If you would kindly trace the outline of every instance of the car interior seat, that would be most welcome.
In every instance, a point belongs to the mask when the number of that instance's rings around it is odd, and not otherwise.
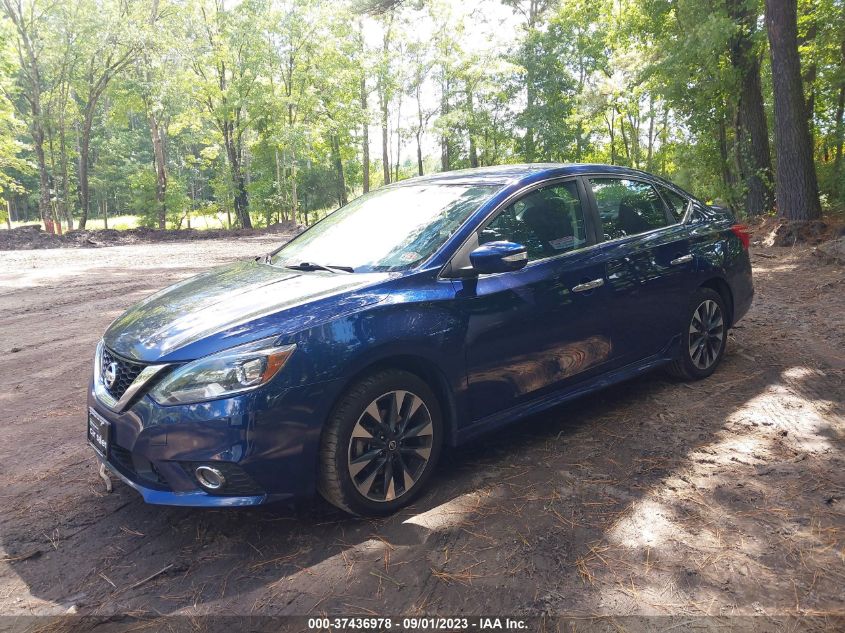
[[[551,255],[570,250],[559,247],[556,248],[554,244],[565,238],[575,238],[571,215],[566,201],[558,197],[534,200],[523,210],[521,217],[526,226],[540,244],[544,254]]]
[[[619,212],[616,224],[617,231],[622,236],[633,235],[644,232],[650,229],[651,227],[642,208],[643,204],[650,204],[638,196],[626,196],[620,201],[619,208]]]

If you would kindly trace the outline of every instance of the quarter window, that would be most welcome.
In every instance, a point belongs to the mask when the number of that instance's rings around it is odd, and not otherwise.
[[[571,181],[542,188],[532,192],[507,207],[480,231],[479,244],[495,241],[508,241],[523,244],[527,250],[529,262],[554,256],[580,248],[586,243],[586,231],[582,206],[575,181]]]
[[[663,202],[652,185],[640,181],[615,178],[598,178],[589,180],[595,197],[602,226],[602,234],[605,241],[638,234],[666,226],[669,222]]]
[[[669,210],[674,219],[679,222],[682,220],[686,212],[688,204],[688,200],[682,196],[667,188],[658,186],[658,188],[663,198],[666,202]]]

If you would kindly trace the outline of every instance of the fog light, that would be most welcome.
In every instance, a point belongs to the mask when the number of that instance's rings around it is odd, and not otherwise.
[[[201,486],[209,490],[218,490],[224,486],[225,482],[225,478],[222,472],[212,467],[203,465],[196,468],[195,475]]]

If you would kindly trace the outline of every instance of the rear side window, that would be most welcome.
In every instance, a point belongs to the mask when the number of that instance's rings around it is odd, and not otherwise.
[[[682,220],[686,212],[688,204],[688,200],[682,196],[667,188],[658,186],[658,188],[663,198],[666,202],[669,210],[674,219],[679,222]]]
[[[575,181],[570,181],[541,188],[526,195],[507,207],[480,231],[479,244],[503,240],[523,244],[527,250],[529,262],[558,255],[583,247],[586,242],[586,231],[582,206]]]
[[[596,201],[602,226],[603,241],[616,239],[642,233],[669,225],[663,202],[652,185],[640,181],[617,178],[593,178],[590,182]]]

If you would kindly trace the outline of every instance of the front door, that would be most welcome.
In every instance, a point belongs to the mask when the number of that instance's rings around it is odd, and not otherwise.
[[[612,355],[611,317],[604,262],[596,258],[596,249],[586,248],[593,242],[576,181],[570,180],[536,189],[505,208],[478,232],[479,244],[502,239],[527,246],[529,261],[523,270],[456,281],[458,305],[466,320],[466,353],[468,389],[472,418],[477,420],[553,391],[601,370]]]

